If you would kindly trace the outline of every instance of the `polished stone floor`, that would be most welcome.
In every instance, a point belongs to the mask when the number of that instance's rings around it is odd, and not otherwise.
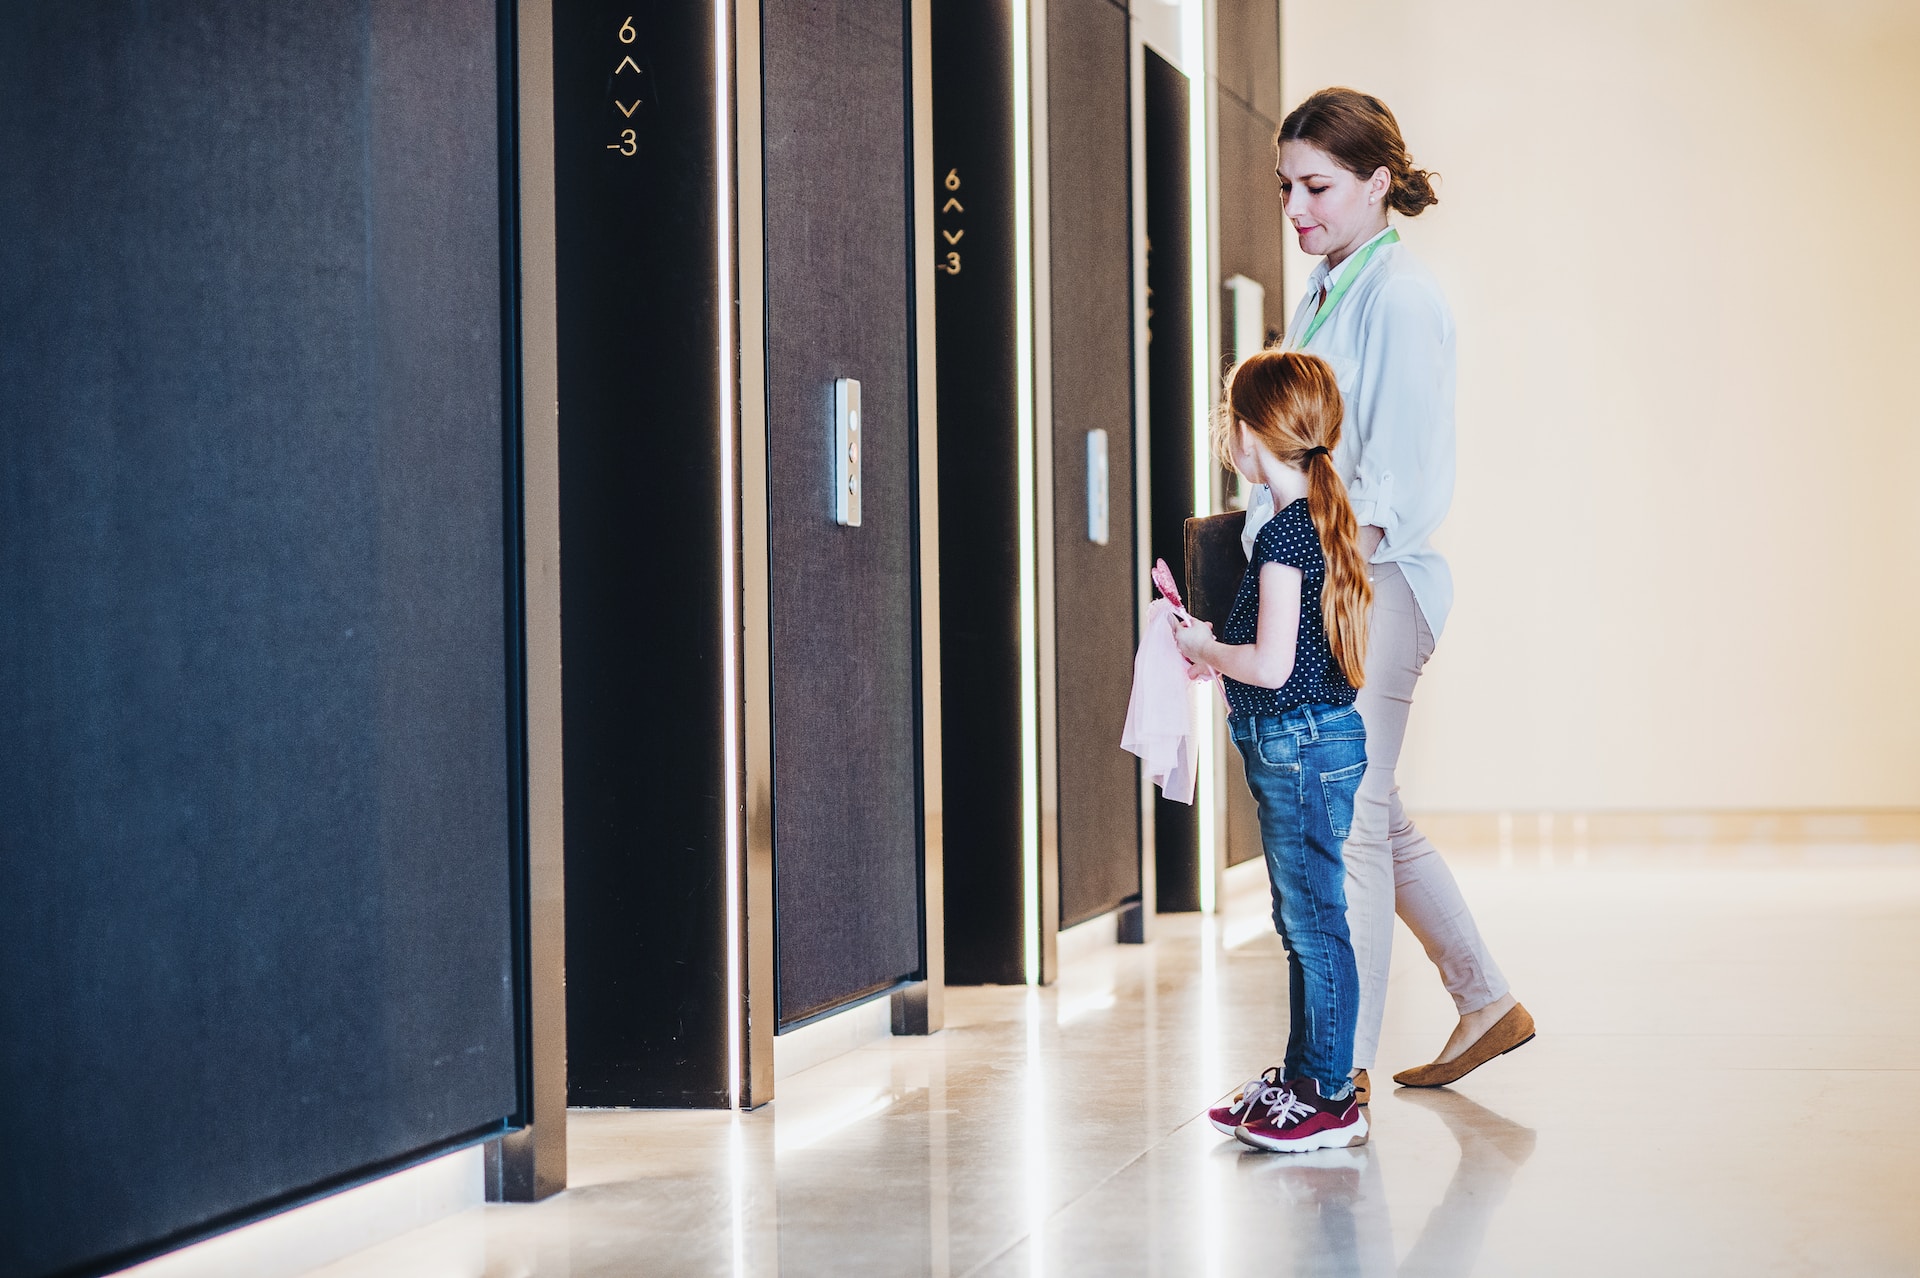
[[[1221,916],[1163,918],[1152,946],[1084,948],[1053,989],[955,989],[944,1034],[877,1043],[784,1080],[774,1104],[754,1115],[584,1112],[571,1116],[572,1190],[541,1205],[490,1207],[327,1268],[326,1278],[443,1274],[560,1278],[653,1274],[926,1275],[1625,1275],[1920,1274],[1920,846],[1870,837],[1784,843],[1654,831],[1616,844],[1511,836],[1455,852],[1456,870],[1541,1037],[1447,1091],[1395,1091],[1385,1075],[1431,1056],[1450,1027],[1450,1006],[1416,943],[1401,931],[1368,1147],[1310,1156],[1261,1155],[1215,1135],[1202,1116],[1208,1103],[1276,1058],[1283,1038],[1284,958],[1265,920],[1264,885],[1238,870]]]

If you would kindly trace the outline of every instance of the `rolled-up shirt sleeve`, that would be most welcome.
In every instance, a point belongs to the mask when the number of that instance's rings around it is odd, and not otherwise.
[[[1389,279],[1370,303],[1355,402],[1347,415],[1348,425],[1358,424],[1358,449],[1348,492],[1359,524],[1382,528],[1384,536],[1375,560],[1389,558],[1398,546],[1422,544],[1443,520],[1451,502],[1453,479],[1453,356],[1445,301],[1418,279]]]

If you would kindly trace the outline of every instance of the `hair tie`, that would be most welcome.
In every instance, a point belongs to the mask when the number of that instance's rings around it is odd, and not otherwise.
[[[1330,451],[1326,446],[1315,446],[1310,448],[1303,454],[1301,463],[1303,466],[1315,456],[1328,454]]]

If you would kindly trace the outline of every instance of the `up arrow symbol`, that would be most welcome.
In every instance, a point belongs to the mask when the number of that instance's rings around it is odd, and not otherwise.
[[[616,66],[616,70],[614,74],[619,74],[630,67],[636,73],[643,73],[630,56],[623,56],[622,62]]]

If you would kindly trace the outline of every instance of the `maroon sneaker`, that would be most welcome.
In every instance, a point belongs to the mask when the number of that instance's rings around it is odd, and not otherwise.
[[[1209,1121],[1221,1134],[1235,1136],[1240,1126],[1249,1120],[1253,1113],[1253,1107],[1264,1091],[1281,1087],[1281,1067],[1275,1066],[1245,1084],[1235,1092],[1227,1104],[1211,1108],[1208,1112]]]
[[[1234,1133],[1242,1142],[1260,1150],[1294,1152],[1351,1147],[1364,1144],[1368,1137],[1368,1121],[1352,1089],[1336,1101],[1322,1098],[1316,1080],[1303,1078],[1263,1091],[1250,1116]]]

